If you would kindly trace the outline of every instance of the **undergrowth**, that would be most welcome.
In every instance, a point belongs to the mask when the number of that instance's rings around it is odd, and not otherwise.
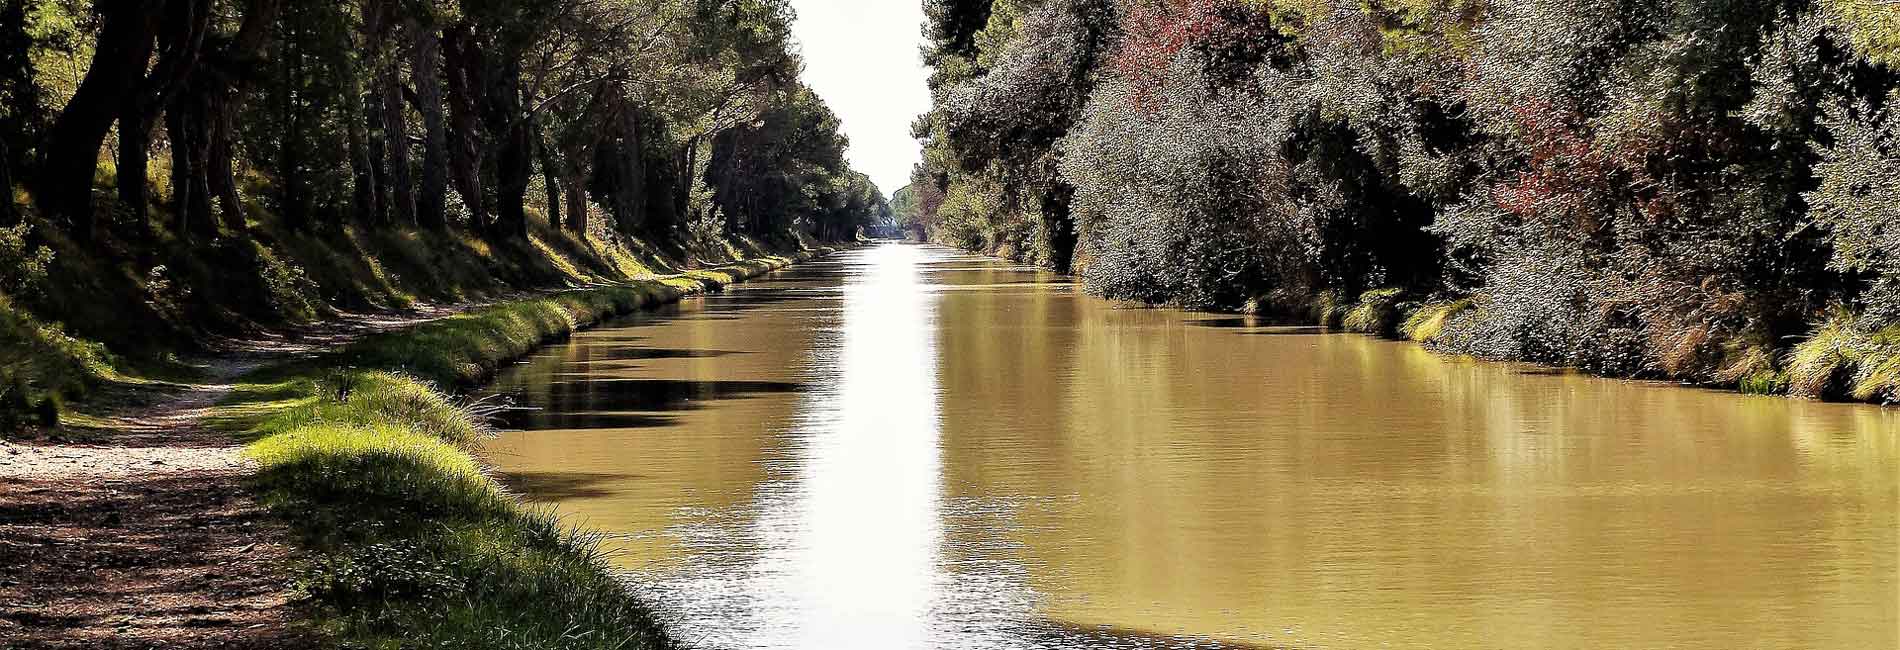
[[[1816,329],[1808,339],[1797,345],[1789,356],[1787,366],[1789,393],[1796,396],[1814,398],[1841,398],[1888,403],[1900,402],[1900,324],[1876,327],[1865,324],[1855,315],[1840,311]]]

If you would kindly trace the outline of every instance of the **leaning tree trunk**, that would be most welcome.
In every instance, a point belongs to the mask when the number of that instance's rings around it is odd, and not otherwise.
[[[44,146],[37,184],[36,201],[43,214],[65,220],[78,240],[91,241],[97,233],[91,194],[101,146],[117,116],[123,99],[138,88],[153,50],[159,3],[153,0],[122,0],[97,5],[103,22],[86,75],[52,127]]]
[[[438,69],[441,65],[441,38],[436,30],[411,20],[408,25],[414,41],[411,51],[411,72],[414,83],[416,109],[422,118],[423,134],[423,151],[420,183],[416,206],[416,219],[419,226],[440,229],[446,225],[444,201],[448,187],[448,146],[443,108],[442,87]]]
[[[200,75],[192,90],[203,112],[209,162],[204,170],[209,191],[220,205],[222,224],[233,233],[247,230],[246,216],[233,169],[236,153],[236,123],[243,98],[247,96],[255,68],[261,68],[259,57],[275,31],[284,0],[249,0],[244,19],[237,32],[222,52],[212,54],[217,65],[211,66],[213,74]]]

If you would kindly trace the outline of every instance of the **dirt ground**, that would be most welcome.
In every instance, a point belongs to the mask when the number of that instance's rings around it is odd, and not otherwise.
[[[284,334],[219,344],[219,352],[199,362],[207,378],[191,383],[109,388],[95,401],[113,404],[97,426],[66,430],[46,441],[0,442],[0,650],[68,648],[299,648],[314,645],[311,630],[299,628],[294,591],[284,568],[295,561],[285,527],[258,505],[244,483],[255,468],[240,456],[241,443],[202,424],[217,402],[232,390],[231,380],[262,365],[341,346],[368,334],[401,329],[480,306],[463,305],[392,314],[354,314]]]

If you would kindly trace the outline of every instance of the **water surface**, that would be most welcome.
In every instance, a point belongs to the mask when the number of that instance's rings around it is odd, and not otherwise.
[[[1900,410],[1744,396],[1650,383],[1614,381],[1434,355],[1412,345],[1204,314],[1132,308],[1086,297],[1065,278],[934,247],[891,244],[849,252],[577,336],[506,373],[496,387],[523,406],[488,452],[518,490],[613,538],[618,562],[685,640],[707,648],[1684,648],[1896,648],[1900,636]]]

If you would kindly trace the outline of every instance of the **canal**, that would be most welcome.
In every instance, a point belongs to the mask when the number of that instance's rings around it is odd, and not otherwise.
[[[1626,381],[1435,355],[1413,344],[1258,323],[1242,317],[1132,307],[1089,298],[1064,277],[937,247],[890,243],[850,251],[578,335],[505,372],[494,388],[520,406],[485,451],[510,485],[533,501],[555,505],[574,524],[604,534],[633,587],[654,601],[679,639],[711,648],[1684,648],[1892,648],[1900,645],[1900,409],[1825,404]]]

